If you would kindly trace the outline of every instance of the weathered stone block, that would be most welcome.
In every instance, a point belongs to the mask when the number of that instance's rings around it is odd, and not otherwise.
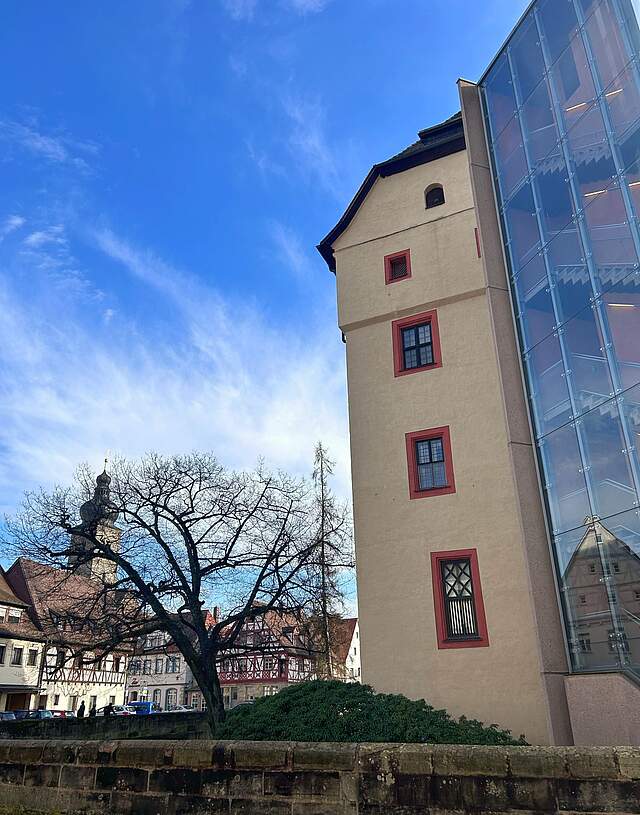
[[[141,792],[148,790],[149,772],[147,769],[127,767],[101,766],[97,768],[95,785],[96,789],[104,789]]]
[[[317,796],[329,801],[337,801],[340,796],[340,781],[338,773],[308,771],[303,773],[287,772],[263,773],[264,795],[289,796],[301,797],[306,796]]]
[[[504,777],[508,776],[508,752],[505,748],[495,747],[434,745],[432,748],[433,774],[443,776],[483,776]]]
[[[339,804],[331,803],[326,804],[322,803],[302,801],[292,801],[292,815],[357,815],[358,810],[356,805],[351,803],[343,803]]]
[[[507,749],[507,754],[510,773],[514,778],[567,778],[569,773],[564,752],[556,748],[542,747],[516,747]]]
[[[263,793],[263,772],[239,771],[233,771],[229,774],[228,787],[228,793],[230,797],[244,798],[257,797],[261,797]]]
[[[518,778],[507,780],[506,787],[509,801],[513,808],[544,812],[555,812],[556,806],[555,779],[531,779]]]
[[[173,766],[198,767],[212,767],[214,759],[214,748],[217,744],[209,740],[189,740],[191,741],[176,742],[173,746]]]
[[[96,768],[82,766],[66,765],[62,767],[59,785],[61,788],[82,789],[93,789],[95,780]]]
[[[267,801],[251,799],[232,799],[230,802],[230,815],[290,815],[291,804],[287,801],[279,801],[271,799]]]
[[[388,806],[395,805],[397,800],[396,777],[391,771],[384,773],[380,771],[378,773],[372,772],[361,772],[359,776],[359,799],[364,804],[372,804]]]
[[[42,759],[44,745],[44,741],[26,740],[21,740],[11,744],[9,754],[9,761],[28,763],[39,763]]]
[[[229,809],[229,804],[228,799],[214,798],[203,796],[182,796],[176,796],[171,798],[169,806],[169,815],[217,815],[217,813],[228,813]]]
[[[403,806],[407,805],[414,806],[420,805],[425,807],[430,804],[431,796],[430,792],[431,782],[431,775],[424,775],[400,774],[396,776],[396,789],[397,803]]]
[[[229,794],[229,780],[233,773],[227,770],[222,770],[210,768],[204,768],[201,772],[201,787],[202,795],[214,798],[220,797],[227,797]]]
[[[106,811],[120,815],[170,815],[170,796],[166,795],[157,795],[134,793],[130,793],[119,791],[114,791],[111,795],[111,809]]]
[[[60,764],[40,764],[36,765],[26,765],[25,769],[24,782],[25,786],[44,787],[52,788],[58,786],[61,770]]]
[[[0,784],[7,785],[18,784],[22,785],[23,781],[25,769],[25,765],[17,763],[0,763]]]
[[[356,764],[357,756],[357,746],[350,744],[329,743],[325,744],[311,743],[296,743],[293,747],[293,770],[314,769],[323,770],[353,770]]]
[[[77,752],[79,745],[73,741],[48,741],[43,743],[43,751],[41,760],[46,763],[72,764],[76,762]]]
[[[200,794],[202,785],[201,770],[186,768],[171,768],[167,769],[162,769],[152,770],[149,779],[149,790],[159,792],[169,792],[175,794]]]
[[[431,798],[431,804],[434,809],[451,810],[463,810],[463,799],[461,781],[460,777],[433,776],[431,780],[430,792]]]
[[[116,747],[112,761],[120,766],[136,766],[159,767],[172,764],[174,743],[170,741],[160,741],[150,740],[148,741],[124,741],[116,742]]]
[[[624,780],[629,779],[633,780],[640,779],[640,750],[637,748],[631,748],[619,747],[614,750],[620,775]]]
[[[577,812],[599,813],[603,812],[628,813],[640,813],[640,785],[636,782],[618,782],[595,780],[567,780],[557,782],[557,797],[559,810],[571,810]]]
[[[464,776],[459,779],[460,790],[464,811],[501,812],[511,809],[505,780],[494,777]]]
[[[564,748],[569,773],[570,777],[580,779],[616,779],[620,776],[613,749],[593,747],[594,748]]]
[[[233,756],[233,765],[237,768],[255,769],[253,768],[285,769],[290,766],[288,747],[283,743],[261,742],[235,742],[229,745]]]

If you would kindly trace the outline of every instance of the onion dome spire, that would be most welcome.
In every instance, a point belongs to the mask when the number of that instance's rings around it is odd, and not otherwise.
[[[101,523],[113,526],[118,517],[119,513],[112,503],[110,497],[110,490],[111,478],[108,474],[106,469],[107,465],[107,459],[105,459],[105,466],[103,472],[97,476],[96,481],[93,498],[85,502],[80,508],[80,515],[84,526],[87,525]]]

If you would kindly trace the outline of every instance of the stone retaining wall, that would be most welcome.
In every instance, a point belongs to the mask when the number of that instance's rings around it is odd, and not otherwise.
[[[640,750],[636,748],[503,748],[458,746],[309,744],[265,742],[167,741],[91,742],[17,740],[0,742],[0,815],[69,815],[79,813],[119,813],[133,815],[193,815],[217,813],[263,815],[416,815],[470,812],[479,813],[640,813]]]
[[[100,717],[73,719],[20,720],[0,722],[0,739],[10,739],[21,738],[50,740],[55,739],[88,740],[149,739],[193,739],[210,738],[211,734],[204,713],[194,711],[185,713],[165,713],[149,715]]]

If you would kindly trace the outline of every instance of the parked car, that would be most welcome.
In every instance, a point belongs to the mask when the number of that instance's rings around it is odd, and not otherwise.
[[[129,716],[136,715],[136,711],[129,706],[121,705],[113,705],[113,711],[112,715],[117,716]],[[96,713],[97,716],[104,716],[105,706],[98,709]]]
[[[15,721],[16,717],[13,711],[3,711],[5,712],[0,712],[0,721]]]
[[[194,712],[194,708],[185,705],[181,705],[177,704],[172,706],[163,712],[167,713],[171,713]]]
[[[53,718],[53,713],[49,710],[31,710],[25,718],[29,720],[40,720],[49,719]]]
[[[76,718],[76,714],[74,711],[60,710],[52,710],[51,712],[54,718]]]
[[[156,703],[148,701],[132,701],[127,704],[126,707],[134,710],[137,715],[147,715],[161,712],[161,707]]]
[[[16,720],[18,720],[23,719],[27,717],[30,711],[26,709],[21,709],[12,711],[14,714]]]

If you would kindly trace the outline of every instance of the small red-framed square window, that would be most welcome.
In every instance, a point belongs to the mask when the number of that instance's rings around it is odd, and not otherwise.
[[[443,649],[477,647],[489,647],[489,640],[480,579],[477,554],[475,548],[462,550],[431,552],[432,578],[438,648]]]
[[[394,367],[394,373],[396,377],[441,367],[442,361],[437,312],[433,310],[398,320],[392,321],[392,336]]]
[[[438,496],[456,492],[452,457],[450,432],[449,427],[445,426],[406,434],[406,444],[410,498],[414,499]]]
[[[390,284],[411,278],[411,266],[410,249],[384,256],[385,284]]]

